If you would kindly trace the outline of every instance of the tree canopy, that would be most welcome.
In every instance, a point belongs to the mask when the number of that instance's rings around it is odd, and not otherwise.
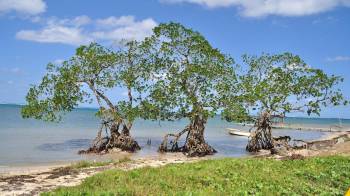
[[[247,67],[239,77],[239,87],[240,91],[235,95],[243,106],[248,111],[243,111],[243,115],[252,115],[256,111],[266,111],[272,114],[279,114],[284,115],[291,112],[305,112],[309,115],[314,114],[319,115],[322,108],[331,105],[335,105],[347,104],[338,85],[344,80],[340,76],[328,75],[319,69],[313,68],[306,64],[299,56],[288,53],[274,55],[264,54],[261,57],[244,55],[243,61]]]
[[[197,115],[204,119],[216,115],[221,106],[220,99],[218,91],[222,90],[222,84],[226,83],[226,80],[231,80],[234,75],[234,71],[232,67],[233,59],[222,53],[217,49],[212,47],[206,39],[199,33],[185,27],[177,23],[171,23],[160,25],[154,29],[157,46],[157,60],[154,69],[154,74],[157,78],[152,89],[151,100],[160,110],[160,115],[162,119],[179,119],[186,118],[193,120]]]
[[[112,147],[111,139],[116,140],[121,134],[125,137],[119,139],[128,140],[129,144],[134,146],[130,148],[139,148],[137,144],[129,137],[129,131],[134,120],[140,116],[138,112],[141,101],[141,95],[144,88],[144,84],[142,67],[144,51],[139,42],[131,41],[123,44],[119,50],[113,51],[95,43],[86,46],[82,46],[77,49],[75,55],[60,65],[56,65],[51,63],[47,66],[47,74],[43,77],[42,81],[39,85],[31,87],[26,98],[28,104],[22,108],[22,116],[26,118],[31,117],[48,121],[60,121],[64,113],[71,111],[81,103],[90,103],[95,99],[99,106],[99,110],[97,114],[101,119],[102,125],[98,135],[99,139],[98,142],[101,150],[105,149],[106,145]],[[118,87],[127,90],[127,98],[123,100],[123,96],[117,97],[108,96],[107,93]],[[101,139],[102,126],[110,130],[110,135]],[[126,146],[122,146],[126,150],[133,150]],[[122,133],[118,132],[120,126],[122,129]],[[120,144],[125,141],[119,141]]]
[[[259,57],[244,55],[243,60],[247,68],[242,72],[238,78],[239,84],[239,91],[233,94],[227,102],[228,108],[224,113],[226,119],[242,121],[255,119],[256,126],[268,126],[262,129],[271,129],[270,125],[271,116],[276,115],[285,116],[286,113],[297,112],[305,112],[309,115],[314,114],[319,115],[322,108],[330,105],[334,106],[347,103],[337,85],[343,81],[341,77],[332,75],[328,75],[319,69],[313,68],[306,64],[299,56],[288,53],[274,55],[264,54]],[[268,130],[267,137],[273,139]],[[272,144],[268,144],[269,148],[272,147]],[[257,114],[261,116],[256,119]]]
[[[154,29],[154,34],[151,39],[153,44],[155,61],[156,62],[153,66],[154,83],[150,91],[150,102],[156,109],[157,113],[156,118],[170,120],[188,118],[191,124],[177,135],[167,135],[160,149],[162,151],[169,151],[167,141],[168,136],[175,136],[175,140],[170,148],[170,151],[185,151],[192,155],[203,155],[215,152],[204,140],[204,126],[208,118],[215,116],[222,106],[220,102],[220,91],[224,90],[223,85],[227,80],[231,80],[234,76],[234,71],[232,67],[233,59],[222,53],[217,49],[212,47],[208,41],[199,33],[183,26],[177,23],[169,23],[167,24],[161,24]],[[177,141],[182,134],[187,133],[191,136],[189,136],[184,147],[178,149]]]

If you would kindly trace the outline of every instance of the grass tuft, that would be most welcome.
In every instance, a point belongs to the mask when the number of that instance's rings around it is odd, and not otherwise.
[[[89,161],[85,160],[74,163],[70,166],[68,166],[72,169],[79,169],[93,167],[99,167],[109,165],[116,165],[122,163],[128,162],[132,160],[131,159],[127,157],[124,157],[124,158],[117,160],[101,161],[102,162]]]

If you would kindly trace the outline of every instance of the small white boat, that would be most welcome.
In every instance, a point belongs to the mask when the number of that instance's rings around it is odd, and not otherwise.
[[[251,133],[243,131],[236,129],[231,128],[227,128],[228,131],[229,129],[229,133],[230,135],[241,136],[249,137],[251,134]]]

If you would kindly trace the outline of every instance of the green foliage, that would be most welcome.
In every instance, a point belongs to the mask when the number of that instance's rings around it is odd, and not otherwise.
[[[51,64],[47,65],[47,74],[43,77],[42,82],[38,85],[30,88],[26,98],[28,104],[22,108],[22,115],[25,119],[31,117],[48,121],[57,121],[61,120],[63,114],[70,111],[83,102],[92,102],[93,97],[97,101],[100,107],[97,115],[103,119],[107,120],[127,121],[131,123],[140,115],[139,104],[141,101],[141,95],[146,86],[146,73],[144,64],[144,57],[147,48],[135,41],[122,43],[123,47],[119,50],[114,52],[96,43],[92,43],[87,46],[81,46],[76,49],[76,54],[68,60],[59,65]],[[117,102],[112,99],[105,94],[113,90],[118,87],[128,91],[127,99]]]
[[[149,64],[150,59],[149,56],[149,46],[142,42],[133,41],[129,41],[125,43],[121,43],[123,47],[118,51],[119,57],[119,61],[115,71],[117,78],[118,86],[126,90],[127,94],[127,99],[117,102],[118,112],[122,118],[127,120],[130,122],[134,121],[136,118],[145,116],[145,111],[142,106],[145,105],[145,98],[147,95],[147,90],[149,87],[149,81],[151,72]]]
[[[232,159],[210,160],[194,163],[176,164],[158,168],[143,168],[130,171],[112,170],[107,171],[88,178],[80,185],[73,187],[65,187],[59,188],[50,193],[45,193],[42,195],[150,195],[343,195],[348,190],[350,183],[350,157],[332,156],[334,157],[325,157],[313,158],[302,160],[293,160],[281,161],[269,159]]]
[[[232,65],[233,59],[223,54],[217,49],[212,47],[210,44],[201,34],[183,26],[177,23],[168,23],[166,24],[161,24],[154,29],[154,34],[149,40],[152,49],[150,53],[153,59],[152,64],[153,83],[150,89],[150,102],[148,106],[156,113],[153,117],[161,119],[169,119],[167,120],[186,118],[192,119],[196,116],[200,116],[206,119],[214,115],[221,108],[219,91],[225,89],[221,86],[234,77],[234,71]]]
[[[43,78],[39,85],[31,87],[26,97],[27,105],[22,108],[22,115],[25,119],[31,117],[48,121],[58,121],[61,119],[63,112],[68,112],[77,107],[79,103],[91,101],[91,92],[89,93],[84,89],[84,85],[101,91],[105,88],[109,88],[115,84],[115,80],[111,70],[113,69],[117,59],[116,55],[110,51],[95,43],[93,43],[88,46],[82,46],[77,49],[75,56],[59,65],[55,65],[51,63],[47,65],[47,73]]]
[[[267,112],[274,114],[279,114],[284,115],[291,112],[307,112],[308,115],[315,114],[319,115],[322,108],[331,105],[347,104],[343,97],[340,89],[336,86],[344,80],[340,77],[332,75],[328,75],[319,69],[312,68],[305,63],[300,57],[289,53],[283,53],[285,54],[273,55],[264,54],[260,57],[243,55],[243,61],[247,67],[239,77],[239,90],[237,94],[231,95],[236,102],[232,102],[226,101],[229,109],[224,112],[226,118],[230,120],[246,120],[254,111]]]

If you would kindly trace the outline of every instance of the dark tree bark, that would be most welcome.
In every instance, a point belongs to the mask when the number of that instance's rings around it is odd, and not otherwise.
[[[141,149],[137,142],[130,136],[130,132],[131,124],[130,126],[122,125],[123,128],[120,134],[119,130],[120,124],[120,123],[113,122],[110,126],[106,123],[102,123],[102,124],[97,136],[92,143],[91,147],[88,149],[79,151],[79,154],[90,153],[107,153],[110,149],[117,148],[123,151],[132,152],[134,152]],[[102,138],[102,133],[104,127],[106,131],[106,136]],[[108,129],[110,134],[108,137]]]
[[[128,126],[124,125],[123,124],[123,128],[120,135],[117,137],[113,144],[113,147],[118,148],[124,151],[134,152],[141,149],[137,142],[130,136],[130,129]]]
[[[194,118],[194,119],[185,129],[180,132],[176,134],[167,134],[164,138],[159,148],[159,152],[182,152],[191,157],[198,156],[202,156],[211,155],[217,152],[216,151],[216,150],[206,143],[204,136],[205,124],[207,122],[198,116]],[[179,147],[178,142],[181,136],[187,132],[187,136],[185,142],[183,146]],[[169,141],[168,142],[169,137],[173,137],[173,139]]]
[[[274,147],[274,143],[271,131],[271,117],[270,113],[266,112],[263,112],[260,116],[255,124],[256,129],[252,134],[249,139],[246,148],[247,151],[252,152],[256,152],[262,149],[270,150]]]

